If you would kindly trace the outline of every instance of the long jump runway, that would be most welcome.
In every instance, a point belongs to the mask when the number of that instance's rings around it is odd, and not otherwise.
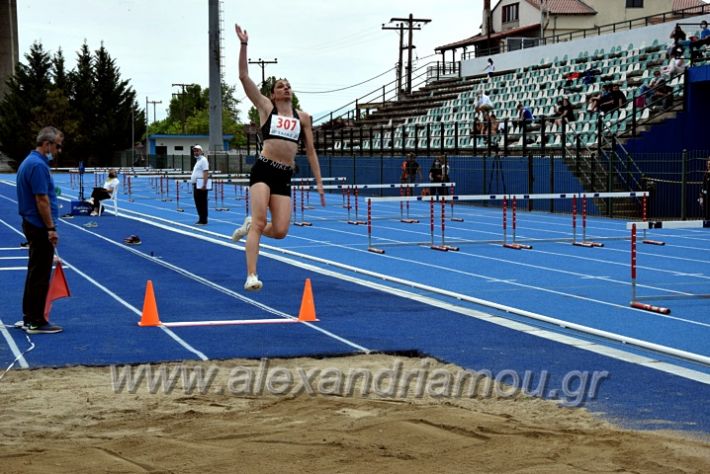
[[[243,292],[244,248],[227,237],[244,216],[243,203],[235,203],[233,212],[211,212],[208,228],[194,228],[195,215],[189,203],[184,202],[185,212],[175,212],[175,203],[144,199],[119,200],[120,216],[64,219],[60,223],[60,252],[73,296],[54,302],[51,319],[66,328],[60,335],[30,337],[35,348],[21,356],[15,368],[118,364],[182,360],[343,355],[370,352],[402,353],[427,355],[475,370],[548,373],[550,387],[559,387],[566,375],[573,371],[606,373],[596,396],[586,401],[587,407],[632,427],[688,429],[710,433],[710,416],[704,408],[710,398],[710,367],[701,361],[710,354],[708,300],[671,301],[673,312],[670,317],[629,309],[628,241],[610,241],[601,249],[581,249],[554,243],[536,245],[533,251],[514,251],[490,244],[463,245],[459,252],[437,252],[413,244],[390,248],[384,256],[368,253],[364,227],[345,224],[339,196],[328,195],[328,208],[309,210],[313,227],[293,227],[287,240],[266,241],[258,267],[266,287],[257,294]],[[696,232],[657,231],[654,235],[669,240],[665,248],[644,248],[640,259],[640,291],[656,292],[661,287],[681,292],[706,290],[708,233],[702,228]],[[18,248],[22,239],[12,176],[0,181],[0,319],[7,326],[21,318],[21,298],[28,250]],[[138,327],[147,280],[152,280],[162,322],[199,321],[297,317],[305,278],[312,279],[318,321],[313,323],[155,328]],[[500,216],[493,210],[466,207],[457,212],[465,222],[451,224],[452,236],[468,236],[494,227]],[[557,319],[697,355],[699,360],[689,360],[554,324]],[[3,370],[31,344],[26,335],[17,329],[3,328],[0,340],[0,366]],[[533,212],[522,217],[519,233],[534,235],[537,228],[563,227],[561,216]],[[378,238],[397,240],[404,233],[421,233],[424,241],[428,230],[385,220],[376,222]],[[595,218],[589,230],[625,236],[624,223]],[[505,310],[505,305],[551,318],[537,321]],[[125,246],[122,240],[131,233],[141,236],[142,246]],[[73,198],[71,188],[65,183],[63,198]],[[552,388],[542,396],[559,399]],[[92,220],[98,227],[83,227]]]

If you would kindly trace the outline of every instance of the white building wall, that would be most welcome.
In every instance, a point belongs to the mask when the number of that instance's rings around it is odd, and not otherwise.
[[[543,47],[537,47],[505,53],[493,56],[497,71],[511,70],[538,64],[543,60],[551,61],[556,57],[561,58],[566,55],[570,59],[575,58],[583,51],[592,52],[596,49],[604,49],[608,52],[612,46],[621,46],[625,48],[632,42],[635,47],[650,46],[655,40],[664,45],[669,43],[669,35],[675,24],[672,22],[621,32],[560,43]],[[461,72],[462,76],[480,75],[485,67],[488,56],[461,61]],[[703,19],[710,22],[710,15],[685,18],[684,23],[700,23]],[[683,27],[687,34],[694,34],[698,28]]]

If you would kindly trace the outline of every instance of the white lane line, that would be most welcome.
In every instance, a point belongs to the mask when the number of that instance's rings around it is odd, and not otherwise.
[[[705,365],[710,365],[710,357],[617,334],[553,318],[547,316],[441,289],[359,268],[333,261],[294,252],[262,244],[262,247],[287,255],[346,270],[353,273],[365,275],[381,280],[398,284],[497,309],[584,333],[639,347],[663,354],[678,357]],[[395,294],[400,290],[356,278],[269,252],[261,251],[263,255],[285,263],[363,286],[372,287]],[[651,367],[705,383],[710,383],[705,374],[699,373],[671,364],[664,365],[655,363],[652,359],[648,359]],[[235,247],[233,244],[202,235],[195,235],[141,218],[129,217],[129,218],[168,230],[215,243],[222,246]],[[634,354],[606,347],[592,351],[622,360],[628,361],[636,357]],[[501,318],[501,325],[515,329],[520,323]],[[550,332],[550,339],[565,343],[562,338],[569,337]],[[416,299],[421,296],[402,292],[409,298]],[[480,319],[489,320],[494,316],[486,315]],[[587,345],[586,341],[579,347],[585,349]],[[462,309],[454,306],[452,310]],[[431,301],[443,304],[437,300]],[[623,309],[630,309],[624,305]]]
[[[136,255],[141,257],[151,262],[169,269],[183,276],[215,290],[272,314],[288,319],[297,319],[297,317],[281,311],[252,299],[242,295],[235,291],[212,282],[205,278],[163,260],[151,257],[128,246],[121,244],[80,226],[73,224],[69,225],[94,236],[109,243],[125,249]],[[305,322],[300,322],[321,333],[342,343],[365,353],[369,353],[372,351],[365,347],[313,324]],[[191,233],[186,232],[181,230],[171,229],[161,224],[151,223],[155,226],[193,237],[198,237]],[[215,242],[214,239],[204,236],[198,236],[207,241]],[[134,220],[143,221],[143,219],[134,217],[127,217]]]
[[[0,318],[0,334],[2,334],[6,341],[10,349],[15,357],[15,361],[19,363],[22,368],[29,368],[29,365],[24,356],[24,354],[19,348],[15,342],[13,338],[7,329],[4,322]]]
[[[133,306],[115,293],[94,279],[93,278],[65,260],[63,260],[71,269],[101,290],[122,305],[134,313],[140,318],[142,314],[142,311]],[[194,354],[203,361],[209,360],[205,354],[195,348],[175,334],[168,327],[160,327],[165,333],[185,349]]]

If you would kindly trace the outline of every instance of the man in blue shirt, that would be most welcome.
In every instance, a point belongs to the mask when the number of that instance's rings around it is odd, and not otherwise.
[[[48,323],[44,318],[44,308],[49,286],[55,247],[58,243],[58,234],[55,226],[58,216],[58,206],[54,182],[50,172],[49,161],[61,152],[64,139],[63,133],[54,127],[45,127],[39,133],[36,140],[36,147],[20,165],[17,175],[17,193],[19,213],[22,217],[22,228],[29,245],[28,271],[26,276],[23,300],[23,329],[29,334],[49,334],[61,332],[63,328]]]

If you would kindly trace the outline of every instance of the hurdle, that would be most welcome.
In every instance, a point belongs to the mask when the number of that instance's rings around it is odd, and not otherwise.
[[[460,251],[459,247],[446,244],[445,236],[446,206],[446,201],[435,199],[435,196],[430,196],[430,230],[431,242],[430,249],[440,251]],[[435,202],[440,202],[440,214],[441,236],[441,245],[436,245],[434,241],[435,239],[434,235],[435,223]]]
[[[221,212],[225,212],[231,209],[225,206],[224,201],[224,187],[225,183],[222,179],[218,179],[214,181],[214,186],[213,186],[215,198],[215,211]]]
[[[311,183],[315,181],[315,177],[304,177],[300,178],[292,178],[290,182],[301,184],[307,183]],[[321,180],[323,183],[330,182],[346,182],[348,178],[344,177],[322,177]],[[313,206],[310,205],[310,193],[306,193],[305,199],[306,199],[305,205],[305,209],[313,209]]]
[[[353,205],[351,202],[350,194],[355,194],[356,201],[354,205],[358,206],[357,200],[361,190],[368,190],[399,189],[401,195],[403,188],[430,188],[455,186],[456,182],[449,182],[445,183],[396,183],[374,184],[345,184],[323,185],[323,190],[341,190],[343,193],[343,208],[348,209],[348,216],[347,221],[351,220],[350,211]],[[301,194],[302,220],[304,216],[303,211],[307,210],[305,198],[307,191],[317,190],[317,186],[312,184],[300,184],[302,185],[292,186],[292,190],[297,187],[303,194]],[[408,223],[418,223],[419,219],[410,218],[407,211],[406,216],[402,205],[400,205],[400,220],[412,219]],[[296,200],[298,193],[292,192],[293,208],[293,215],[299,210]],[[400,197],[390,197],[397,201]],[[406,202],[406,197],[402,195],[401,198]],[[359,221],[359,216],[356,215],[355,221]],[[363,225],[366,223],[361,221],[359,225]],[[415,196],[408,196],[411,200]]]
[[[634,308],[665,315],[672,313],[670,308],[645,303],[642,301],[657,300],[700,299],[710,299],[710,294],[699,294],[685,293],[674,291],[677,294],[669,295],[660,295],[638,296],[636,290],[637,268],[637,227],[643,230],[654,229],[687,229],[710,228],[710,221],[698,220],[693,221],[654,221],[628,222],[626,228],[631,231],[631,282],[632,292],[630,306]]]
[[[184,208],[181,208],[179,203],[180,199],[180,189],[181,183],[179,180],[175,180],[176,190],[176,201],[175,199],[176,205],[176,211],[179,212],[184,212]]]
[[[351,225],[364,225],[368,223],[365,221],[359,220],[359,197],[358,188],[356,187],[354,188],[355,212],[355,220],[350,219],[350,212],[351,208],[349,205],[347,209],[348,211],[348,218],[347,223]],[[348,192],[348,198],[350,195],[349,190]]]
[[[586,236],[587,224],[587,199],[586,194],[583,194],[581,198],[582,202],[582,240],[578,242],[576,238],[577,234],[577,197],[576,195],[572,197],[572,218],[573,238],[572,245],[588,248],[604,247],[604,244],[600,242],[588,241]]]
[[[312,222],[305,221],[304,217],[305,211],[305,199],[304,195],[305,191],[304,186],[292,186],[293,214],[293,224],[300,227],[308,227],[312,226]],[[297,198],[299,189],[301,197],[300,210],[301,220],[299,221],[296,220],[297,212]]]
[[[642,243],[650,245],[656,245],[661,246],[665,245],[665,242],[656,240],[647,239],[646,234],[647,228],[643,226],[643,238]],[[644,196],[642,204],[642,220],[645,222],[647,219],[647,200]]]
[[[521,244],[516,242],[517,214],[517,207],[516,205],[517,199],[514,194],[512,197],[512,243],[507,243],[507,198],[503,197],[503,242],[502,247],[517,250],[523,250],[521,249],[531,250],[533,247],[527,244]]]
[[[517,200],[582,199],[583,204],[589,198],[595,199],[614,198],[628,198],[637,199],[648,195],[647,191],[633,192],[626,192],[571,193],[514,194],[456,195],[437,196],[434,198],[447,203],[454,201],[483,202],[500,201],[502,205],[503,218],[502,227],[502,240],[455,240],[451,243],[487,243],[500,244],[507,248],[519,250],[526,249],[532,249],[531,245],[519,243],[517,233]],[[381,202],[421,201],[426,202],[433,198],[425,196],[412,196],[404,197],[388,196],[384,197],[371,197],[368,204],[369,234],[373,231],[371,225],[374,203]],[[537,242],[563,242],[576,241],[576,215],[573,215],[574,222],[572,231],[573,237],[537,238],[531,240]],[[508,202],[512,207],[512,242],[508,242]],[[429,245],[429,242],[393,242],[385,245]],[[584,218],[584,241],[587,246],[602,246],[603,244],[588,241],[586,233],[586,218]],[[629,237],[597,237],[601,239],[621,239],[625,240]],[[583,211],[583,215],[587,216],[586,206]],[[430,215],[430,228],[433,220]],[[369,235],[369,242],[371,247],[371,235]]]

